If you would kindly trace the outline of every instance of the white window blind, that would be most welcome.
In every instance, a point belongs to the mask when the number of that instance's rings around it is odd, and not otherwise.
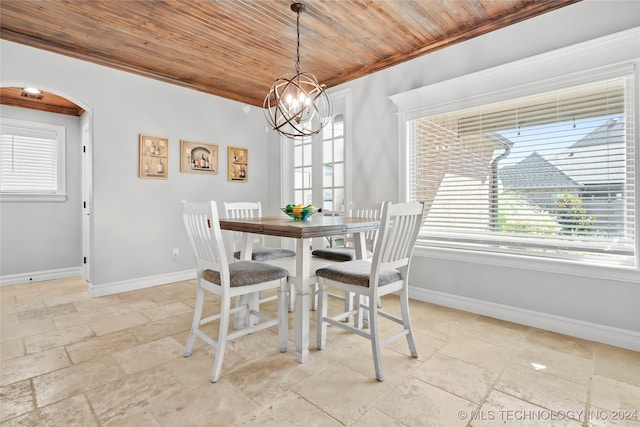
[[[4,198],[11,195],[51,195],[64,194],[65,190],[64,169],[64,154],[65,128],[62,126],[3,119],[1,127],[0,140],[0,192]]]
[[[410,200],[425,201],[426,212],[420,243],[433,246],[474,247],[501,252],[534,254],[546,257],[597,260],[609,263],[633,265],[635,257],[635,170],[633,74],[567,88],[407,121],[408,173],[408,195]]]

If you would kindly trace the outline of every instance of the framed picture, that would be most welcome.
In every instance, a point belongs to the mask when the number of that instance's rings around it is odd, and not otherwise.
[[[141,178],[168,179],[168,138],[140,134],[139,139],[139,177]]]
[[[218,145],[180,140],[180,171],[185,173],[208,174],[218,175]]]
[[[249,149],[229,146],[228,149],[228,181],[237,182],[248,182],[248,150]]]

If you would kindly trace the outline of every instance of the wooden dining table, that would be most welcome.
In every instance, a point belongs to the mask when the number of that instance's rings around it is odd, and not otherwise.
[[[315,272],[311,272],[311,239],[337,236],[347,234],[353,234],[357,259],[363,259],[366,253],[365,232],[375,230],[379,227],[379,221],[374,219],[343,216],[324,216],[320,214],[315,214],[305,221],[296,221],[284,216],[274,217],[262,217],[239,219],[220,219],[220,229],[243,233],[241,253],[241,259],[246,260],[251,259],[252,244],[254,239],[248,237],[251,233],[295,239],[295,250],[296,254],[295,273],[288,279],[295,284],[295,332],[296,360],[301,363],[305,363],[308,359],[309,353],[309,313],[310,303],[309,286],[315,282]]]

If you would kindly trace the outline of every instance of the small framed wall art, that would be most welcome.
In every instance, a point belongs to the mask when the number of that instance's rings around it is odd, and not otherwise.
[[[248,182],[248,150],[249,149],[229,146],[228,149],[228,181],[237,182]]]
[[[140,134],[139,139],[139,177],[141,178],[168,179],[168,138]]]
[[[180,140],[180,171],[184,173],[209,174],[218,175],[218,145]]]

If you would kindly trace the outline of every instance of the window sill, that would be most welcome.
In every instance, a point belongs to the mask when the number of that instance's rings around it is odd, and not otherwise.
[[[5,193],[0,195],[0,202],[63,202],[67,200],[67,193],[49,194],[9,194]]]
[[[488,265],[528,270],[539,271],[618,281],[640,284],[640,270],[636,267],[608,265],[587,264],[583,262],[551,259],[542,259],[538,257],[461,249],[419,246],[415,246],[414,256]]]

